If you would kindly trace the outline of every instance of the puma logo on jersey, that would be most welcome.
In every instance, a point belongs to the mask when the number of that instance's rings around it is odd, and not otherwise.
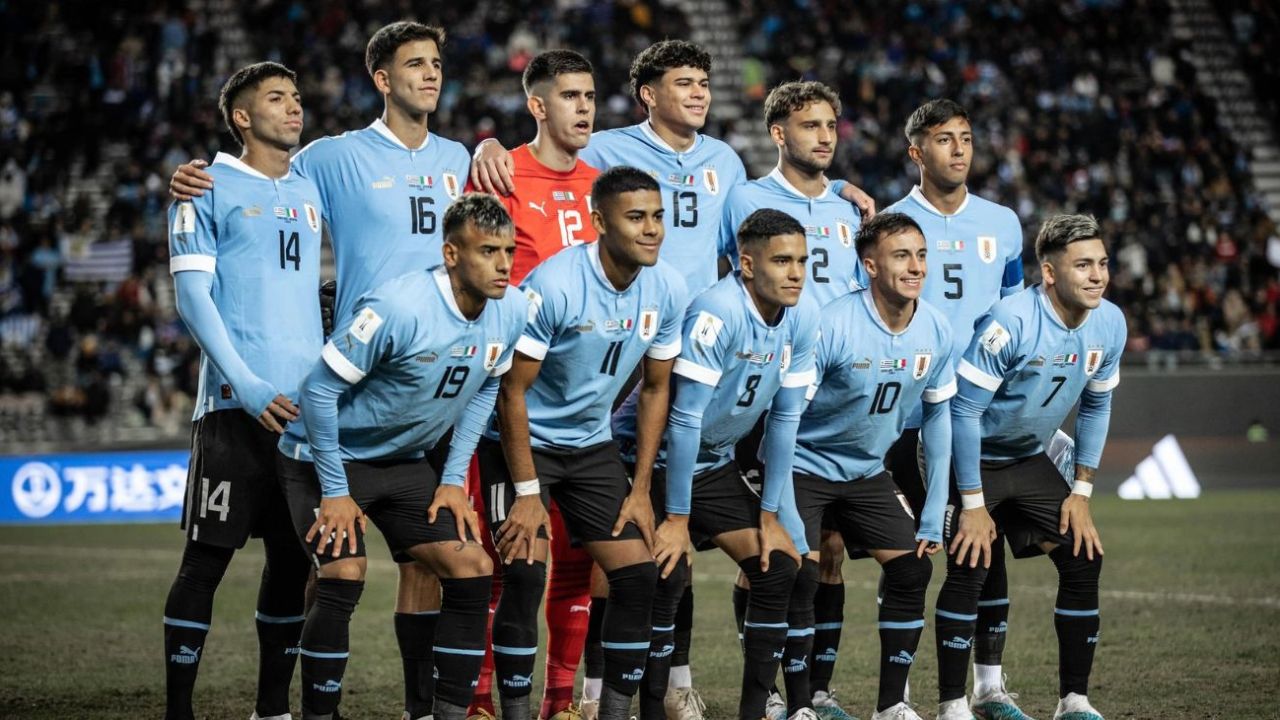
[[[545,217],[549,217],[548,216],[545,209],[546,200],[539,204],[528,200],[528,205],[531,209],[536,210]]]

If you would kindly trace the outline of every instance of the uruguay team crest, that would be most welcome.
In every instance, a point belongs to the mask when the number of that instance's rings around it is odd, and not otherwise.
[[[704,184],[706,188],[712,195],[717,195],[719,191],[718,177],[714,168],[703,168],[703,174]]]
[[[443,174],[443,182],[446,193],[451,200],[457,200],[459,196],[459,185],[457,175],[447,172]]]
[[[932,353],[916,353],[914,355],[912,376],[914,380],[921,380],[926,376],[931,366]]]
[[[837,221],[837,235],[842,247],[849,248],[853,244],[854,233],[851,225],[842,221]]]
[[[309,204],[304,204],[304,210],[307,223],[312,231],[318,233],[320,230],[320,217],[316,208],[313,205]]]
[[[486,345],[484,357],[484,371],[491,372],[495,369],[505,347],[503,343],[494,342]]]
[[[658,311],[655,309],[647,309],[641,311],[639,318],[639,337],[644,341],[648,341],[655,337],[658,326]]]
[[[1087,376],[1092,376],[1100,366],[1103,355],[1102,349],[1089,349],[1086,355],[1085,372]]]
[[[977,239],[979,257],[985,263],[989,264],[995,261],[997,254],[997,244],[995,236],[978,236]]]

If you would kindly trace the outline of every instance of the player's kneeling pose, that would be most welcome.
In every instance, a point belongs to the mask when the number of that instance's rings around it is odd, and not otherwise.
[[[654,638],[641,705],[643,718],[662,718],[667,675],[661,664],[670,662],[672,622],[682,591],[685,557],[691,538],[700,549],[713,542],[735,560],[751,583],[743,638],[745,657],[738,716],[744,720],[760,720],[787,639],[787,605],[806,546],[790,482],[795,435],[807,388],[813,380],[813,351],[818,332],[818,309],[811,300],[801,298],[808,254],[804,228],[793,216],[765,208],[748,215],[736,235],[741,270],[724,278],[693,300],[684,316],[682,350],[673,370],[676,380],[664,455],[654,473],[653,502],[663,520],[655,534],[655,554],[663,574],[654,602]],[[767,409],[770,444],[764,447],[765,481],[760,497],[745,483],[734,456],[735,444],[746,436]],[[615,433],[629,442],[636,435],[634,394],[614,416]]]
[[[306,437],[289,434],[281,441],[279,463],[296,530],[314,554],[318,570],[314,605],[308,614],[301,640],[304,719],[335,716],[348,657],[348,625],[363,588],[366,569],[364,534],[367,513],[385,535],[392,552],[405,552],[440,576],[444,597],[434,647],[436,681],[435,717],[441,720],[463,720],[483,655],[492,563],[475,538],[476,524],[463,488],[466,466],[495,404],[499,378],[506,370],[528,314],[524,296],[508,287],[515,233],[507,212],[492,197],[470,194],[451,206],[444,215],[444,264],[394,278],[360,299],[321,353],[321,360],[303,383]],[[440,479],[424,457],[453,428],[447,463]]]
[[[1100,459],[1108,428],[1112,390],[1119,382],[1119,360],[1126,340],[1126,324],[1121,310],[1101,297],[1109,281],[1106,250],[1097,222],[1090,216],[1062,215],[1047,219],[1035,242],[1044,282],[998,301],[977,323],[976,333],[958,367],[959,393],[953,402],[954,454],[960,509],[947,529],[955,555],[937,604],[939,682],[944,714],[949,702],[963,707],[969,644],[951,640],[972,638],[985,571],[976,561],[996,529],[1004,534],[1016,558],[1048,553],[1060,573],[1054,620],[1059,644],[1060,701],[1054,718],[1102,720],[1087,700],[1088,681],[1099,633],[1098,591],[1103,551],[1088,508],[1093,476]],[[1051,437],[1077,403],[1074,486],[1067,486],[1042,442]]]

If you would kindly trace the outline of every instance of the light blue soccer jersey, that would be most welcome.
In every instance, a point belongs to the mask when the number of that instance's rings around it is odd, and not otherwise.
[[[697,475],[733,460],[734,445],[749,433],[761,415],[768,410],[777,391],[784,386],[806,387],[814,381],[813,351],[818,331],[818,308],[807,297],[795,307],[785,309],[781,321],[771,326],[763,320],[736,272],[725,277],[694,299],[685,312],[681,351],[672,372],[715,388],[703,413],[699,447],[693,471]],[[614,413],[613,428],[616,437],[634,440],[636,433],[636,392]],[[658,464],[665,465],[665,447]]]
[[[816,353],[817,382],[811,402],[800,421],[794,470],[839,483],[873,476],[883,471],[885,454],[901,434],[908,412],[920,402],[943,403],[957,392],[951,355],[951,329],[942,314],[925,301],[919,301],[914,315],[907,328],[899,333],[891,333],[880,317],[869,289],[861,289],[831,302],[822,309],[821,334]]]
[[[528,324],[515,349],[542,363],[538,376],[526,395],[532,447],[581,448],[611,439],[610,416],[613,401],[643,356],[663,360],[675,358],[681,351],[681,324],[686,303],[685,282],[673,267],[661,260],[653,267],[643,268],[628,288],[619,292],[606,277],[601,263],[599,242],[566,248],[537,266],[521,285],[530,303]]]
[[[263,379],[296,403],[298,385],[319,356],[323,340],[316,293],[319,282],[322,204],[316,184],[294,172],[278,179],[270,178],[230,155],[220,152],[206,172],[213,176],[216,186],[200,197],[173,205],[169,212],[170,272],[203,272],[213,274],[212,297],[235,351],[258,378]],[[243,407],[231,384],[203,354],[194,420],[211,411]]]
[[[431,133],[419,148],[407,148],[379,118],[366,128],[315,140],[293,158],[293,170],[313,180],[320,190],[334,250],[337,279],[335,318],[349,318],[359,297],[385,282],[407,272],[430,268],[442,263],[443,215],[448,206],[461,195],[469,174],[470,156],[463,145]]]
[[[1085,390],[1106,394],[1119,384],[1119,365],[1127,334],[1126,320],[1118,307],[1105,299],[1077,328],[1068,329],[1058,316],[1042,286],[1037,284],[998,302],[980,320],[977,331],[956,370],[959,377],[994,395],[981,417],[981,458],[995,461],[1022,458],[1039,453],[1076,404]],[[1075,438],[1080,447],[1093,447],[1092,438]]]
[[[731,258],[735,268],[739,265],[736,240],[738,227],[754,211],[761,208],[772,208],[789,214],[804,226],[809,256],[804,295],[813,299],[820,307],[860,286],[859,263],[854,240],[861,223],[860,214],[856,207],[839,196],[829,183],[822,196],[811,198],[799,191],[776,168],[766,176],[733,188],[725,207],[720,233],[721,253]]]
[[[344,461],[418,456],[432,449],[443,435],[453,427],[487,378],[500,376],[510,368],[514,347],[524,328],[528,313],[525,297],[513,288],[501,299],[487,301],[478,318],[468,321],[456,304],[444,266],[408,273],[385,283],[356,302],[357,308],[323,347],[320,361],[351,386],[338,400],[339,450]],[[279,447],[288,456],[310,462],[312,455],[300,428],[293,424]]]
[[[660,256],[683,274],[690,293],[695,295],[715,283],[718,278],[718,237],[723,207],[731,188],[747,181],[743,163],[734,150],[722,141],[699,134],[691,148],[683,152],[676,151],[658,136],[647,120],[637,125],[594,133],[588,145],[578,156],[586,163],[603,171],[616,166],[631,166],[645,171],[658,181],[663,198],[666,232]]]

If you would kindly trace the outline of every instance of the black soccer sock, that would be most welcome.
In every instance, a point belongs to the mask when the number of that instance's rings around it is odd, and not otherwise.
[[[341,698],[342,681],[349,655],[349,626],[351,617],[363,591],[364,581],[329,578],[318,578],[315,584],[314,604],[307,615],[301,638],[302,694],[302,714],[324,716],[334,712]]]
[[[517,560],[502,567],[502,592],[494,615],[492,631],[494,670],[500,696],[506,704],[507,699],[524,698],[527,705],[531,688],[538,644],[538,613],[546,583],[546,563],[539,561],[529,562]]]
[[[811,659],[810,682],[810,690],[815,693],[819,691],[829,692],[831,679],[833,674],[841,639],[845,598],[845,587],[843,583],[819,583],[814,599],[815,625],[813,652]]]
[[[974,663],[982,665],[1001,666],[1007,630],[1007,622],[1009,614],[1008,581],[1003,536],[999,536],[992,544],[991,564],[978,601],[977,620],[974,637]]]
[[[949,555],[946,564],[947,576],[937,598],[935,613],[935,623],[940,703],[964,697],[974,624],[978,616],[977,605],[979,596],[987,571],[984,567],[970,568],[967,563],[958,566]]]
[[[222,548],[187,540],[180,566],[167,598],[163,616],[166,677],[166,720],[189,720],[193,718],[192,695],[206,635],[210,626],[214,594],[234,553],[232,548]]]
[[[787,639],[787,610],[798,569],[793,560],[781,552],[776,551],[770,554],[769,568],[767,572],[761,570],[760,556],[753,556],[740,562],[739,566],[752,585],[744,601],[746,618],[740,622],[744,659],[741,692],[738,713],[739,720],[758,720],[763,717],[766,703],[774,683]],[[734,598],[736,608],[739,588],[735,588]]]
[[[740,644],[745,643],[744,634],[744,623],[748,609],[749,597],[749,589],[741,587],[735,584],[732,590],[732,602],[736,627]]]
[[[600,680],[604,673],[604,659],[601,639],[603,623],[608,601],[606,597],[592,597],[590,607],[587,632],[584,650],[584,678]]]
[[[910,552],[883,564],[885,591],[879,610],[879,631],[881,646],[880,681],[877,708],[878,712],[904,701],[908,676],[924,625],[925,592],[931,575],[932,563],[928,557],[921,558]]]
[[[265,540],[266,562],[263,569],[255,617],[259,648],[258,692],[255,710],[261,718],[289,713],[289,689],[297,662],[299,641],[303,626],[306,582],[311,571],[311,563],[293,535]]]
[[[470,703],[484,657],[486,627],[491,589],[491,575],[468,578],[441,578],[442,606],[434,641],[435,693],[437,703],[465,707]]]
[[[782,662],[783,678],[787,696],[788,716],[794,715],[800,708],[812,708],[812,694],[809,682],[810,676],[809,659],[812,653],[814,634],[814,599],[818,585],[819,570],[817,561],[805,558],[797,574],[789,600],[787,615],[788,627]]]
[[[672,655],[671,662],[672,667],[679,667],[688,666],[690,653],[694,611],[694,593],[692,584],[686,584],[676,611],[674,639],[675,649]]]
[[[651,637],[643,684],[644,691],[640,695],[640,720],[665,720],[664,700],[668,684],[675,644],[675,618],[682,594],[687,585],[688,565],[681,559],[667,578],[659,578],[654,591],[651,612]]]
[[[635,695],[643,675],[650,637],[650,620],[654,591],[658,576],[656,564],[652,562],[643,562],[606,572],[609,584],[609,599],[602,629],[602,644],[604,660],[603,685],[629,698]],[[601,720],[605,718],[603,701],[605,696],[602,690]]]
[[[432,714],[434,702],[434,662],[433,645],[440,612],[435,610],[410,613],[394,613],[394,627],[402,661],[405,689],[405,710],[412,719]]]
[[[1059,575],[1059,586],[1054,614],[1054,623],[1059,645],[1060,698],[1072,692],[1087,696],[1089,679],[1095,652],[1099,639],[1099,581],[1103,558],[1099,554],[1090,562],[1082,549],[1079,557],[1073,557],[1071,546],[1059,546],[1049,554],[1057,567]]]

